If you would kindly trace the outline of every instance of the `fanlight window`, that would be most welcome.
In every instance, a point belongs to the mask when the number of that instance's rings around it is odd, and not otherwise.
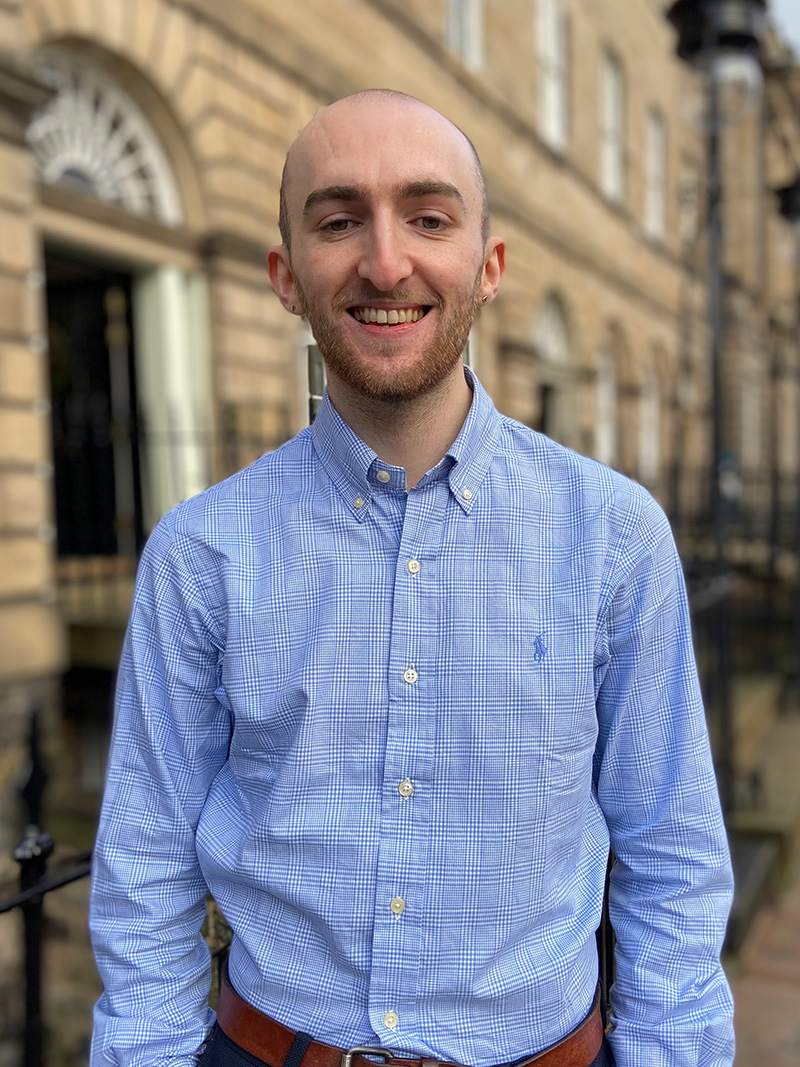
[[[27,132],[39,175],[45,183],[70,189],[142,216],[147,216],[169,225],[179,225],[184,219],[177,187],[170,165],[158,139],[144,115],[131,98],[102,71],[84,60],[63,52],[47,51],[40,54],[33,64],[40,80],[55,91],[53,98],[34,115]]]

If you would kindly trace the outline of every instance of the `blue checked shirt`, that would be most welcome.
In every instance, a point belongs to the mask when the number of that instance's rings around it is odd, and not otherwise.
[[[114,739],[95,864],[91,926],[105,990],[97,1006],[93,1064],[189,1066],[210,1026],[208,954],[199,932],[208,887],[234,930],[229,969],[235,987],[257,1008],[332,1045],[380,1045],[481,1067],[530,1054],[563,1037],[589,1010],[597,979],[596,940],[609,844],[617,857],[609,899],[619,947],[611,1039],[619,1067],[721,1067],[732,1062],[731,999],[718,957],[731,895],[731,873],[695,670],[682,574],[667,522],[648,494],[634,483],[498,414],[476,380],[470,414],[447,456],[407,493],[404,471],[381,462],[325,401],[314,426],[241,473],[173,509],[157,527],[145,550],[119,676]]]

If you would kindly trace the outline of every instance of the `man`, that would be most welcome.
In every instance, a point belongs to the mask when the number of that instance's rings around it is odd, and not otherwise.
[[[731,1003],[718,957],[731,893],[730,868],[697,683],[680,566],[664,515],[641,487],[499,415],[461,358],[476,309],[495,299],[503,272],[504,244],[488,234],[484,183],[475,151],[460,130],[416,99],[374,90],[340,101],[317,114],[292,145],[283,180],[280,245],[269,254],[270,278],[284,308],[307,316],[327,365],[328,393],[313,427],[234,477],[172,510],[153,533],[143,558],[119,679],[116,724],[93,886],[92,930],[105,990],[96,1010],[94,1063],[191,1065],[209,1030],[207,953],[198,933],[208,886],[233,928],[228,980],[220,999],[219,1024],[202,1050],[204,1067],[265,1062],[272,1067],[368,1067],[352,1046],[387,1047],[405,1062],[489,1067],[538,1056],[541,1067],[587,1067],[616,1062],[619,1067],[721,1066],[732,1063]],[[610,899],[619,963],[608,1040],[596,1018],[596,945],[609,843],[616,857]]]

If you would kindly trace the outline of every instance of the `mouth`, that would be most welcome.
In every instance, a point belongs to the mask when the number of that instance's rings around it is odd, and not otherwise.
[[[418,305],[416,306],[391,308],[370,306],[352,306],[347,309],[348,313],[357,321],[363,324],[390,327],[416,323],[425,317],[431,309],[431,305]]]

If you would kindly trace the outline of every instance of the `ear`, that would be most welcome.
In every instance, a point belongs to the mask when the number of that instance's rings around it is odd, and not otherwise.
[[[490,237],[486,242],[482,277],[480,289],[481,302],[483,306],[492,301],[496,296],[505,267],[505,245],[500,237]]]
[[[290,263],[288,249],[282,244],[271,249],[268,255],[268,269],[270,281],[275,292],[286,310],[302,316],[302,304],[295,283]]]

